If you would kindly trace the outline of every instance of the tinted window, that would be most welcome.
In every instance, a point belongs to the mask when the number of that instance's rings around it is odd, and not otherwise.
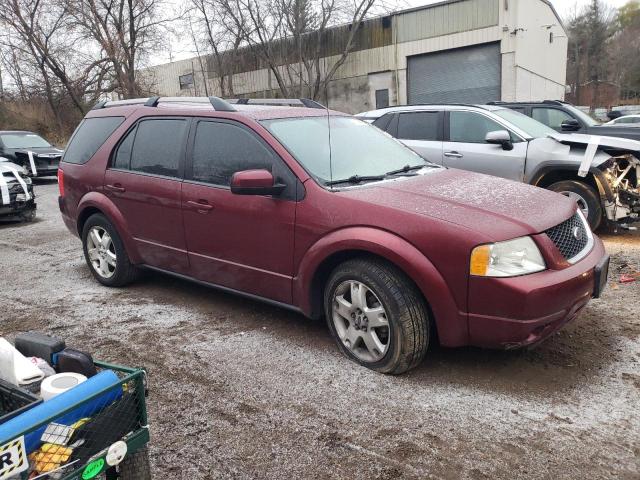
[[[382,130],[386,130],[394,114],[390,113],[392,114],[386,114],[372,122],[373,125],[381,129]]]
[[[192,176],[193,180],[219,185],[228,186],[232,175],[239,171],[254,169],[265,169],[273,172],[274,157],[271,151],[253,134],[241,127],[226,123],[202,121],[198,123],[194,144],[192,160]]]
[[[506,130],[505,127],[488,118],[483,115],[472,112],[456,111],[450,111],[450,141],[454,142],[469,143],[485,143],[485,136],[490,132],[500,130]]]
[[[398,138],[402,139],[423,140],[437,140],[439,136],[438,133],[439,127],[439,112],[416,112],[414,113],[402,113],[399,115],[398,128]]]
[[[177,119],[163,119],[161,120],[145,120],[138,124],[131,156],[130,170],[159,175],[177,177],[187,121]]]
[[[112,164],[113,168],[126,169],[130,169],[130,162],[132,146],[135,135],[136,130],[134,127],[127,135],[123,141],[119,145],[115,156]]]
[[[552,108],[536,108],[538,107],[532,109],[532,118],[554,129],[561,129],[561,125],[564,121],[569,120],[573,120],[573,117],[567,113],[561,110]]]
[[[77,129],[72,137],[70,142],[66,149],[63,159],[66,163],[82,164],[86,163],[96,152],[115,130],[124,120],[124,117],[101,117],[99,118],[90,118],[84,119]]]

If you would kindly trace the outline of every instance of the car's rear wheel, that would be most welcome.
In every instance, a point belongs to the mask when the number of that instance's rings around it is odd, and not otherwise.
[[[328,280],[325,291],[325,312],[329,328],[338,345],[345,355],[364,366],[383,373],[400,374],[418,365],[425,356],[429,342],[429,317],[427,307],[420,293],[412,282],[399,270],[386,262],[375,259],[354,259],[344,262],[335,269]]]
[[[587,219],[592,230],[596,230],[601,224],[603,216],[603,212],[601,202],[598,194],[589,184],[574,180],[568,180],[555,183],[546,188],[550,190],[564,195],[576,201],[578,206]]]
[[[138,274],[138,270],[130,261],[118,232],[108,219],[103,214],[93,214],[85,222],[82,233],[83,248],[86,262],[95,278],[104,285],[112,287],[123,286],[133,281]]]

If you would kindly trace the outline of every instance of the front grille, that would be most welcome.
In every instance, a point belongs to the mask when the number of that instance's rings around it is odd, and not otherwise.
[[[590,237],[589,232],[586,226],[580,217],[578,212],[564,222],[549,229],[545,232],[555,245],[566,260],[570,260],[574,258],[584,250],[588,246]]]

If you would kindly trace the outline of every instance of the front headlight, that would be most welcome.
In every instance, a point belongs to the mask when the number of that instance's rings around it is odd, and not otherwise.
[[[476,276],[501,277],[509,277],[523,275],[541,271],[547,267],[536,244],[530,237],[526,236],[507,241],[483,245],[474,248],[471,255],[470,268],[470,274]]]

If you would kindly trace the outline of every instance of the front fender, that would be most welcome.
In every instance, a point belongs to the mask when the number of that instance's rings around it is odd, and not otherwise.
[[[309,316],[312,312],[312,287],[315,274],[326,259],[341,252],[354,251],[366,252],[384,258],[398,267],[413,280],[428,302],[435,318],[440,343],[447,346],[458,346],[467,344],[468,336],[467,315],[459,309],[445,280],[428,258],[414,246],[402,238],[390,232],[368,227],[353,227],[335,231],[320,239],[307,250],[299,264],[293,286],[294,303],[300,306],[301,310]]]
[[[112,200],[102,193],[93,191],[83,196],[78,205],[77,210],[77,218],[80,219],[84,217],[85,212],[89,209],[96,209],[105,215],[114,226],[123,242],[128,256],[132,264],[141,263],[142,261],[135,242],[126,221],[124,217]],[[83,233],[79,232],[80,236]]]

